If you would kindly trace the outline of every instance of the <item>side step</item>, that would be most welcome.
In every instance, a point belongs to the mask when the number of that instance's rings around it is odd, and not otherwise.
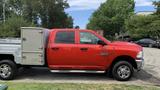
[[[105,71],[99,71],[87,70],[50,70],[51,72],[56,73],[105,73]]]

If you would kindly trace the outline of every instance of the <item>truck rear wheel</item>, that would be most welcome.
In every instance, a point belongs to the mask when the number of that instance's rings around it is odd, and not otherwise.
[[[114,65],[112,70],[112,74],[115,79],[119,81],[126,81],[130,79],[132,77],[133,73],[133,67],[129,62],[125,61],[120,61],[118,62]]]
[[[13,79],[16,74],[17,70],[16,64],[12,61],[10,60],[3,60],[1,61],[0,62],[0,79],[5,80],[9,80]]]

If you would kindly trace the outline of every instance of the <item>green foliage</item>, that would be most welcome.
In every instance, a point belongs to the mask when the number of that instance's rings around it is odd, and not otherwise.
[[[3,13],[3,9],[2,0],[0,0],[0,22],[3,18],[2,13]]]
[[[25,21],[23,17],[19,17],[19,16],[12,15],[11,17],[7,19],[5,23],[1,23],[0,26],[1,27],[0,30],[0,37],[4,38],[5,37],[20,37],[20,27],[22,27],[35,26],[33,24],[26,21],[26,19]]]
[[[160,16],[160,1],[156,1],[152,3],[156,6],[157,11],[156,9],[156,14]]]
[[[65,13],[64,9],[68,8],[69,6],[66,0],[0,0],[0,33],[1,31],[0,36],[4,37],[7,36],[15,37],[19,36],[19,31],[21,26],[32,26],[33,24],[37,26],[40,26],[46,28],[72,28],[73,26],[73,21],[72,17]],[[4,13],[3,10],[4,1],[5,1],[5,10],[6,22],[3,22],[4,19],[3,14]],[[39,19],[43,22],[40,23],[43,25],[39,25],[38,19]],[[17,16],[12,16],[12,15],[16,15]]]
[[[3,14],[4,13],[3,10],[3,6],[5,3],[5,10],[4,8],[5,12],[5,17],[8,18],[11,14],[12,13],[9,2],[8,0],[0,0],[0,21],[1,23],[4,19]]]
[[[146,38],[144,37],[156,38],[160,37],[160,18],[157,17],[159,16],[153,15],[146,16],[140,15],[141,16],[136,15],[138,16],[134,15],[136,16],[132,16],[130,19],[126,20],[125,24],[126,32],[128,32],[131,37],[134,38]]]
[[[146,38],[144,37],[152,38],[156,38],[156,39],[160,38],[160,1],[157,1],[152,3],[156,6],[156,10],[157,9],[155,14],[151,15],[146,15],[148,16],[142,15],[135,15],[131,17],[127,20],[125,22],[125,28],[126,32],[128,32],[131,37],[136,39],[137,38]]]
[[[72,17],[68,16],[64,11],[64,9],[68,8],[69,6],[66,0],[31,0],[33,1],[29,0],[24,0],[24,5],[25,5],[23,13],[25,18],[30,21],[35,23],[36,25],[37,23],[37,19],[38,17],[41,18],[42,22],[42,26],[46,28],[72,28],[73,26],[73,21]]]
[[[38,21],[39,17],[42,21],[41,24],[42,24],[41,27],[48,28],[72,28],[73,26],[73,21],[72,17],[71,17],[67,14],[65,13],[64,9],[68,8],[69,6],[66,0],[8,0],[8,2],[6,3],[9,8],[11,8],[10,12],[11,12],[20,16],[23,16],[26,20],[35,24],[38,25],[37,19]]]
[[[118,33],[123,32],[124,28],[124,24],[125,20],[126,19],[131,15],[134,13],[134,0],[107,0],[105,3],[101,4],[100,8],[96,11],[95,11],[90,19],[90,21],[87,26],[88,29],[99,30],[106,30],[104,31],[106,36],[112,36],[116,34],[114,33]]]

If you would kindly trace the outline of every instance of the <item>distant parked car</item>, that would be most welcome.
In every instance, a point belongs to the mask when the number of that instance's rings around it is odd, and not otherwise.
[[[159,48],[160,48],[160,39],[158,40],[156,40],[156,47]]]
[[[140,45],[144,47],[156,47],[156,41],[155,41],[151,39],[145,38],[147,39],[141,39],[135,42],[135,43]]]

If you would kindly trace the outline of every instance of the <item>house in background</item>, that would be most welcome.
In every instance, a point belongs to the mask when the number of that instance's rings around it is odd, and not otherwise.
[[[102,30],[95,30],[99,35],[104,36],[104,31]]]

